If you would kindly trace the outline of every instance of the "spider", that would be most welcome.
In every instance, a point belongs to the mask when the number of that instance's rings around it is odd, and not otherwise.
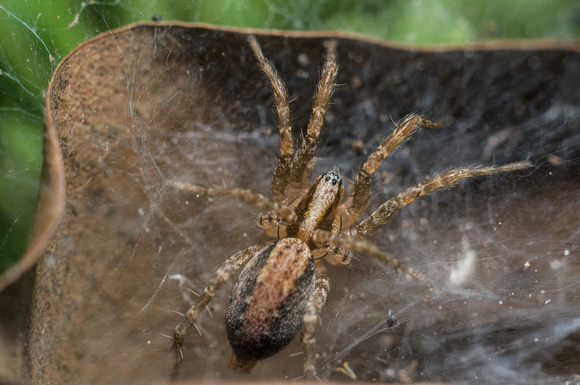
[[[255,36],[249,36],[249,43],[261,68],[271,85],[276,107],[280,136],[280,155],[271,182],[271,199],[246,189],[237,188],[203,187],[181,182],[173,182],[172,187],[202,196],[226,196],[235,197],[267,211],[257,217],[258,226],[277,239],[266,245],[253,245],[233,255],[220,266],[200,297],[187,312],[173,331],[173,348],[176,354],[175,374],[183,358],[183,340],[198,317],[223,283],[244,266],[232,290],[226,310],[226,331],[233,353],[230,363],[233,369],[240,372],[249,372],[256,362],[271,356],[283,349],[299,332],[303,324],[304,366],[304,377],[309,379],[315,376],[315,330],[329,291],[329,285],[322,260],[335,264],[349,264],[351,250],[369,254],[416,279],[428,282],[427,278],[416,271],[403,265],[395,259],[364,240],[385,225],[396,212],[419,197],[454,184],[462,179],[518,170],[532,166],[529,162],[520,162],[499,166],[466,167],[440,173],[402,192],[385,202],[360,223],[356,223],[357,218],[366,212],[369,204],[371,177],[385,158],[420,127],[435,128],[441,125],[416,114],[406,116],[364,163],[356,177],[352,194],[346,197],[341,174],[335,169],[319,176],[309,185],[309,180],[325,112],[334,89],[338,68],[336,60],[336,41],[328,41],[327,54],[315,98],[312,115],[299,148],[295,152],[290,120],[290,114],[287,90],[275,69],[264,56]]]

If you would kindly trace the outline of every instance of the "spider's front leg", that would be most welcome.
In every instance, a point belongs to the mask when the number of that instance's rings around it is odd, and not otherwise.
[[[275,101],[280,133],[280,156],[272,178],[271,191],[273,199],[279,203],[284,202],[288,196],[288,187],[289,183],[295,190],[307,190],[310,173],[314,165],[314,153],[318,143],[324,115],[334,88],[334,81],[338,72],[338,66],[335,59],[336,41],[330,41],[328,45],[328,52],[322,75],[320,80],[311,118],[306,131],[306,136],[294,157],[294,151],[287,89],[275,69],[264,56],[259,44],[254,36],[249,36],[249,42],[262,69],[270,81]]]
[[[275,69],[264,56],[255,36],[250,36],[248,39],[251,47],[263,71],[268,78],[271,84],[276,106],[280,136],[280,155],[277,166],[272,177],[271,189],[271,193],[274,200],[279,203],[283,202],[286,197],[286,192],[288,185],[288,176],[291,170],[291,165],[294,151],[293,146],[293,138],[290,120],[290,114],[287,89]]]
[[[334,89],[336,77],[338,73],[338,66],[336,60],[336,41],[332,40],[327,43],[328,52],[326,60],[318,86],[311,117],[307,127],[306,134],[302,142],[301,146],[293,160],[289,178],[289,182],[292,186],[305,191],[308,187],[310,174],[314,166],[314,154],[319,141],[319,137],[323,121],[324,116],[328,107],[329,101]]]
[[[177,375],[183,356],[182,348],[184,339],[197,318],[213,297],[220,286],[228,280],[238,269],[246,264],[262,247],[255,245],[248,248],[237,253],[224,262],[217,270],[215,274],[201,296],[187,312],[179,324],[175,328],[173,332],[173,341],[172,350],[174,350],[176,355],[176,362],[173,377]]]

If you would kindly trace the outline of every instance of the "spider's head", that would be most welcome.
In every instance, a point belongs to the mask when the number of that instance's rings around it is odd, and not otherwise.
[[[331,186],[335,186],[339,189],[342,185],[342,179],[337,169],[326,173],[321,176],[321,182],[328,184]]]
[[[307,243],[311,247],[315,247],[315,243],[312,241],[313,233],[316,229],[330,231],[333,227],[334,222],[340,219],[339,207],[344,196],[345,190],[342,184],[342,179],[337,171],[330,171],[316,178],[309,190],[306,194],[299,196],[293,204],[296,217],[296,221],[286,228],[286,236],[300,239]]]
[[[317,178],[312,185],[309,192],[310,199],[308,199],[310,202],[315,201],[317,206],[322,207],[325,212],[330,210],[339,204],[344,194],[344,189],[342,185],[342,179],[337,169],[326,173]]]

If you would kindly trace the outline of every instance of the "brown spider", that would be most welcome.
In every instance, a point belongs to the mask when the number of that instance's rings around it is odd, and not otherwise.
[[[379,259],[419,280],[428,281],[423,275],[403,265],[393,258],[362,240],[378,231],[403,206],[426,194],[456,183],[461,179],[517,170],[532,166],[528,161],[500,166],[472,167],[456,169],[438,174],[388,200],[358,225],[354,221],[366,211],[369,203],[371,176],[387,156],[400,145],[419,127],[436,127],[440,125],[418,115],[409,115],[400,122],[391,134],[368,158],[358,173],[354,185],[354,193],[344,201],[345,191],[340,173],[334,169],[320,176],[310,185],[308,181],[314,165],[314,155],[325,113],[333,90],[338,68],[335,57],[336,41],[329,42],[327,55],[307,131],[299,149],[294,152],[287,91],[277,72],[265,58],[255,37],[251,36],[249,42],[262,69],[271,83],[277,111],[280,134],[280,157],[272,178],[271,187],[272,200],[246,189],[213,187],[207,188],[179,182],[171,184],[176,188],[205,196],[226,196],[237,197],[269,212],[258,215],[257,224],[278,239],[266,245],[251,246],[233,255],[219,267],[209,285],[173,331],[173,347],[176,353],[176,373],[183,358],[182,343],[192,325],[222,284],[241,267],[245,266],[233,288],[227,307],[226,322],[227,335],[233,350],[231,365],[234,370],[248,372],[257,361],[271,356],[283,349],[296,335],[304,323],[303,345],[305,353],[304,376],[311,379],[315,374],[314,334],[321,310],[326,300],[329,287],[322,259],[334,264],[349,264],[349,249],[370,254]]]

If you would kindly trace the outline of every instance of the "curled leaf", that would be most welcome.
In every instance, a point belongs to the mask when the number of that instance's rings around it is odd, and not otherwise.
[[[438,286],[431,292],[364,255],[357,256],[352,269],[329,268],[332,290],[318,333],[319,373],[322,378],[341,375],[333,369],[346,362],[360,380],[468,381],[475,377],[497,382],[517,373],[520,379],[549,380],[578,372],[580,359],[566,347],[578,334],[577,293],[580,270],[578,237],[580,129],[580,58],[577,45],[549,42],[496,44],[438,49],[397,46],[340,34],[258,34],[265,56],[271,60],[288,86],[296,138],[307,121],[328,38],[337,41],[338,85],[322,131],[315,174],[338,166],[344,176],[353,177],[365,158],[405,115],[414,111],[446,124],[443,128],[420,131],[376,173],[373,184],[372,209],[402,189],[414,185],[433,173],[460,166],[529,160],[538,166],[531,170],[469,182],[410,205],[370,241],[428,277]],[[232,199],[198,197],[171,188],[173,182],[248,188],[266,195],[279,148],[269,84],[260,70],[243,31],[212,28],[206,26],[160,23],[131,26],[104,34],[81,45],[58,66],[47,94],[47,130],[57,130],[64,157],[67,200],[62,223],[37,268],[29,343],[32,379],[60,383],[118,383],[163,381],[169,377],[173,362],[168,335],[181,318],[173,310],[185,312],[195,297],[187,290],[202,291],[216,266],[238,250],[267,239],[255,225],[256,209]],[[198,325],[202,335],[192,335],[185,349],[183,378],[239,378],[227,369],[230,351],[222,328],[226,289],[212,301],[213,318],[201,317]],[[283,352],[253,370],[252,379],[296,377],[301,373],[302,357],[292,355],[301,350],[299,338]],[[388,329],[390,308],[397,314],[397,326]]]

